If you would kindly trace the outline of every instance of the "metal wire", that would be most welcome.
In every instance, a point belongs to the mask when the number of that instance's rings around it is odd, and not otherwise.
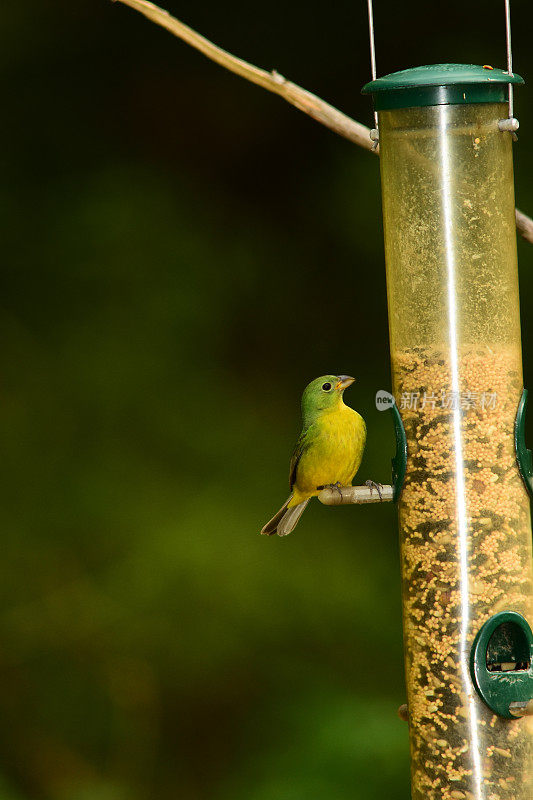
[[[506,32],[507,65],[507,71],[509,75],[513,75],[513,62],[512,53],[511,30],[511,17],[510,0],[505,0]],[[514,118],[514,107],[513,86],[510,82],[509,87],[509,118]]]
[[[370,45],[371,76],[373,81],[376,80],[377,75],[376,66],[375,41],[374,30],[373,8],[373,4],[372,0],[367,0],[368,10],[369,35]],[[376,111],[374,111],[375,128],[378,129],[378,116]]]

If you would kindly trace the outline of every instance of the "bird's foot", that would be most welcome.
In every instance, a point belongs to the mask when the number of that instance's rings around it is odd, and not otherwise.
[[[380,483],[375,482],[369,479],[370,480],[365,481],[365,486],[369,487],[371,496],[374,488],[377,490],[381,503],[383,500],[382,494],[381,490],[383,489],[383,485]]]
[[[318,492],[319,491],[328,488],[333,490],[334,488],[338,492],[341,498],[343,497],[342,492],[341,490],[343,486],[339,481],[335,482],[335,483],[318,486],[316,487]]]

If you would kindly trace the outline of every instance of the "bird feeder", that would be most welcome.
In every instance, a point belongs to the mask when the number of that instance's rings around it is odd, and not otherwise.
[[[413,68],[372,81],[362,89],[373,96],[379,135],[391,354],[394,394],[407,436],[407,468],[399,505],[403,596],[404,641],[414,800],[529,800],[533,797],[532,738],[528,719],[519,717],[533,696],[532,646],[533,594],[532,545],[529,499],[531,460],[523,440],[523,394],[513,179],[512,140],[518,123],[508,115],[510,85],[524,82],[519,76],[488,67],[448,64]]]

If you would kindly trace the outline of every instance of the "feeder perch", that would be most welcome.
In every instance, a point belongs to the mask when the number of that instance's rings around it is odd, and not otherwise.
[[[532,548],[529,497],[533,472],[531,457],[524,440],[524,408],[514,205],[512,149],[516,128],[510,94],[512,85],[524,82],[518,75],[485,66],[443,64],[409,69],[371,81],[362,91],[373,96],[379,138],[393,390],[407,438],[407,465],[398,505],[402,570],[404,638],[413,800],[531,800],[533,793],[531,730],[522,715],[530,714],[533,691],[531,619],[533,592]]]

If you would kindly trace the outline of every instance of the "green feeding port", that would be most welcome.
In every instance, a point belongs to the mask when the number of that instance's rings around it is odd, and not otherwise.
[[[439,105],[507,102],[509,94],[509,84],[524,84],[523,78],[516,74],[510,74],[500,69],[484,66],[460,64],[438,64],[415,67],[390,74],[367,83],[362,90],[362,94],[372,94],[376,111]]]
[[[528,397],[528,390],[524,388],[518,408],[515,424],[515,446],[518,465],[521,476],[530,496],[533,497],[533,456],[531,450],[527,448],[525,437],[525,419]]]
[[[395,401],[391,407],[395,427],[396,449],[395,456],[391,459],[392,467],[392,483],[394,490],[393,501],[398,502],[401,496],[406,473],[408,452],[407,445],[407,440],[402,418]]]
[[[499,716],[512,719],[510,708],[511,703],[530,701],[533,697],[533,676],[531,659],[533,644],[533,635],[530,627],[525,618],[515,612],[500,612],[491,618],[481,629],[476,637],[472,650],[470,663],[472,680],[478,693],[485,703]]]

